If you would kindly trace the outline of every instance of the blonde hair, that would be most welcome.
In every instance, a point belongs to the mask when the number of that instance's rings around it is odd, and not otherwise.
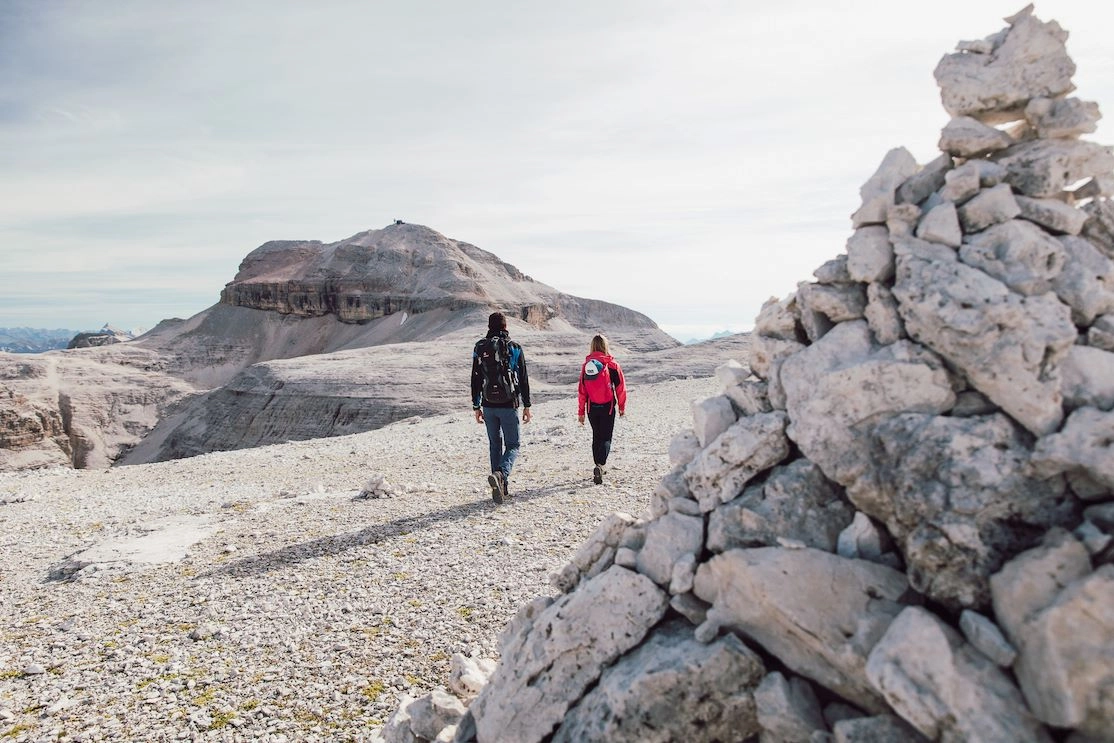
[[[609,346],[607,338],[601,334],[597,334],[592,339],[590,345],[590,352],[601,352],[599,353],[609,354]]]

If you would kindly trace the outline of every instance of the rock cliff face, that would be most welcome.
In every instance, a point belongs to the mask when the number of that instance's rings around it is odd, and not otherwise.
[[[1037,20],[1030,6],[1008,20],[1007,29],[943,57],[935,72],[951,122],[943,129],[940,158],[919,166],[904,149],[892,150],[865,186],[845,253],[822,267],[788,299],[768,301],[758,317],[747,367],[735,362],[718,369],[723,393],[693,403],[693,428],[678,435],[669,447],[673,469],[662,480],[643,519],[614,513],[553,582],[561,594],[526,605],[500,637],[501,659],[478,696],[437,728],[440,741],[552,740],[987,741],[1114,741],[1114,510],[1114,211],[1111,149],[1080,140],[1099,116],[1097,105],[1068,97],[1073,69],[1059,24]],[[428,699],[402,707],[382,732],[386,741],[402,741],[429,727]]]
[[[493,307],[541,329],[553,318],[561,318],[577,327],[656,327],[648,317],[614,304],[569,296],[530,278],[496,256],[468,243],[452,240],[425,226],[397,223],[382,229],[367,231],[336,243],[275,241],[260,246],[245,258],[236,277],[221,291],[221,303],[306,317],[332,315],[345,323],[363,323],[397,313],[419,314],[435,309],[457,310],[476,307]]]

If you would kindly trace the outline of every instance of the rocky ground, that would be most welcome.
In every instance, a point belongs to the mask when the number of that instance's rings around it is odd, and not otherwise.
[[[0,738],[15,741],[66,740],[364,740],[383,723],[405,693],[414,697],[446,682],[452,653],[495,658],[497,634],[518,609],[537,596],[557,593],[548,583],[609,512],[642,513],[669,463],[666,449],[674,433],[691,424],[690,400],[716,392],[714,378],[632,386],[628,416],[618,423],[611,470],[604,486],[591,485],[590,431],[577,425],[574,399],[535,404],[535,419],[523,429],[523,451],[512,480],[513,501],[496,507],[486,486],[486,438],[467,408],[348,437],[300,442],[112,470],[48,470],[0,475]],[[396,491],[391,498],[357,499],[363,484],[380,473]]]

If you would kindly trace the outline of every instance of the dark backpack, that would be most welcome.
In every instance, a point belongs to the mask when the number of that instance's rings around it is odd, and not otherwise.
[[[475,352],[479,360],[483,378],[483,401],[498,404],[507,404],[515,401],[515,389],[514,378],[510,367],[511,357],[510,343],[504,335],[481,339],[476,345]]]

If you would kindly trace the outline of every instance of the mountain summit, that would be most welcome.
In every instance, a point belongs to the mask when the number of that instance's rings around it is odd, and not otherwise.
[[[328,244],[317,241],[270,241],[258,247],[243,260],[235,278],[221,291],[221,304],[309,317],[332,315],[344,323],[366,323],[398,312],[419,313],[439,308],[456,309],[471,307],[497,308],[540,329],[550,320],[559,317],[578,327],[590,328],[602,324],[656,329],[654,322],[644,315],[607,302],[572,297],[535,280],[494,254],[464,242],[453,240],[425,226],[398,222],[381,229],[364,231],[344,240]]]

